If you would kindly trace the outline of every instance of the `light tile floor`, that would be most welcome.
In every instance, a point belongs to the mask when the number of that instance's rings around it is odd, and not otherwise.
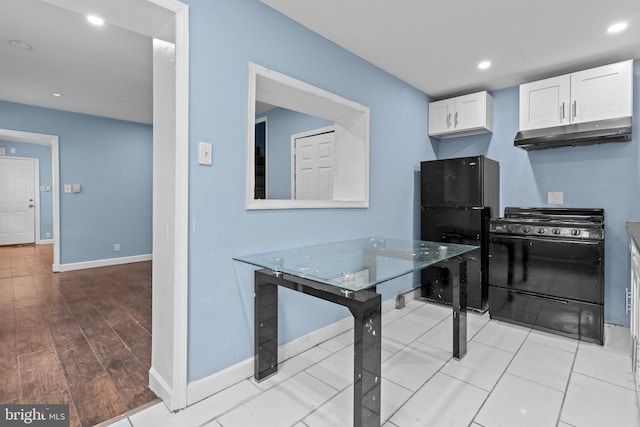
[[[449,307],[412,300],[404,309],[383,313],[382,418],[384,427],[437,426],[505,427],[548,426],[569,427],[640,426],[640,413],[630,363],[629,328],[606,325],[604,346],[586,343],[489,319],[489,314],[468,313],[468,352],[461,362],[451,358],[451,311]],[[352,414],[352,331],[348,331],[282,363],[278,374],[258,384],[251,377],[178,413],[169,413],[161,402],[115,423],[109,427],[250,427],[319,427],[350,426]]]

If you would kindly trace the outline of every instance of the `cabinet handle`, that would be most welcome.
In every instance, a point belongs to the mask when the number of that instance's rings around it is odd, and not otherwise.
[[[454,117],[454,127],[457,127],[458,123],[458,113],[456,110]]]
[[[451,127],[451,113],[448,113],[447,116],[447,120],[446,122],[447,128]]]
[[[565,104],[563,101],[561,109],[561,119],[565,119]]]
[[[572,109],[572,116],[574,119],[577,115],[577,101],[574,100],[573,102]]]

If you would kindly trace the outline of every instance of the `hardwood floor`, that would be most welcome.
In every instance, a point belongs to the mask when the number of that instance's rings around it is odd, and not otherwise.
[[[151,363],[151,262],[146,262],[52,274],[52,245],[26,245],[22,246],[0,246],[0,403],[66,403],[70,405],[70,426],[92,426],[150,402],[157,398],[148,388],[148,373]]]

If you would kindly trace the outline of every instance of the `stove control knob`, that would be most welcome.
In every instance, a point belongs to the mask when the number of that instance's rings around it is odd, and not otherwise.
[[[513,230],[513,226],[509,224],[505,226],[507,227],[506,228],[507,232],[512,232]]]
[[[524,226],[523,228],[523,232],[525,233],[529,233],[530,231],[530,227],[528,226]]]
[[[537,231],[540,234],[544,234],[546,230],[545,229],[541,227],[542,228],[538,228]]]
[[[579,236],[581,234],[581,230],[577,229],[572,229],[571,232],[572,235],[575,236]]]
[[[559,228],[554,228],[553,227],[552,232],[554,235],[559,235],[561,232]]]

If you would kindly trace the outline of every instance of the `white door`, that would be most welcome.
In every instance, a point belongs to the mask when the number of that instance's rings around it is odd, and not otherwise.
[[[294,155],[295,167],[294,185],[295,191],[294,198],[302,200],[329,200],[333,199],[333,183],[334,132],[319,134],[295,139],[295,157]]]
[[[569,75],[565,75],[521,85],[520,88],[520,130],[530,130],[569,124],[571,113],[570,94],[571,88]]]
[[[29,159],[0,158],[0,245],[35,243],[34,222],[34,184],[35,162]]]

